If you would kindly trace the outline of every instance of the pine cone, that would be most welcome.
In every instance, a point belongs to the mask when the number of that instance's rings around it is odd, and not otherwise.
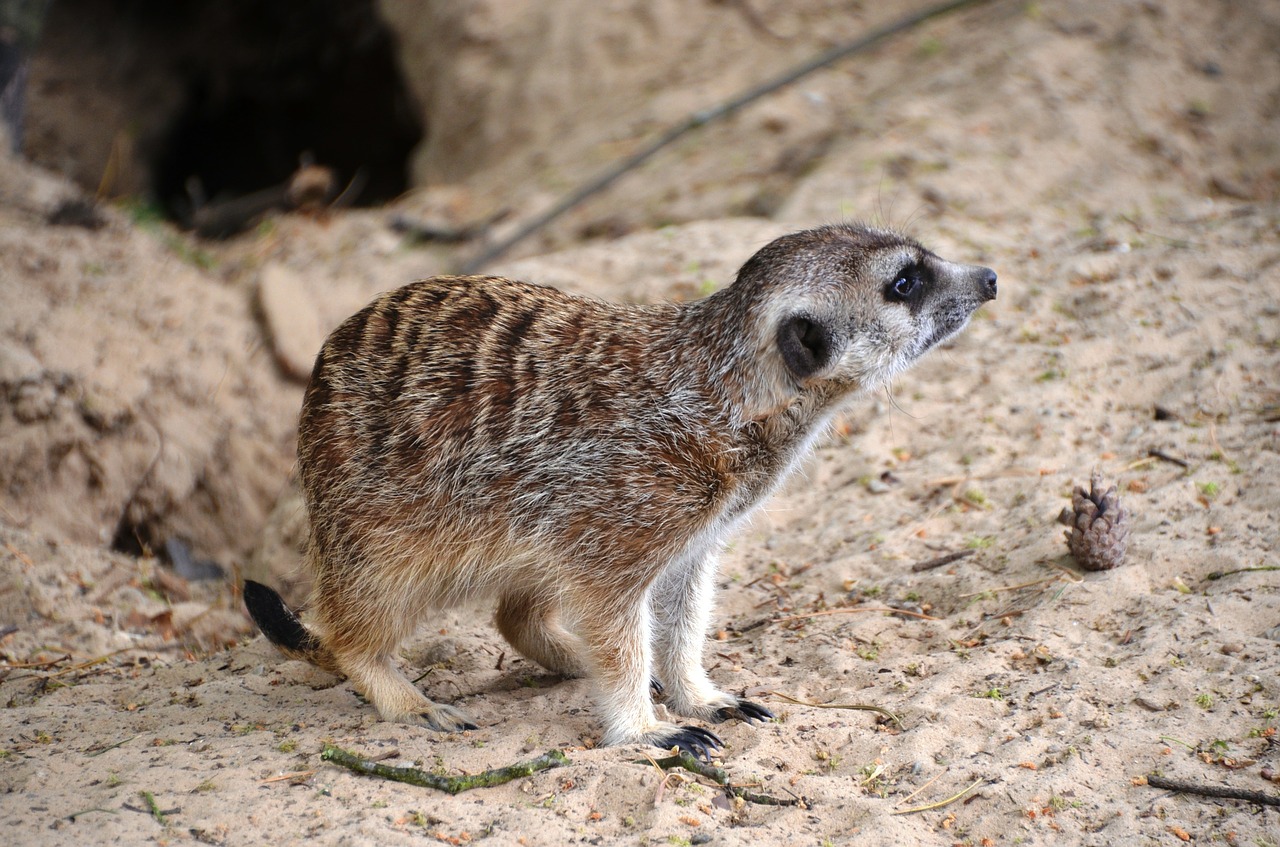
[[[1129,529],[1127,513],[1121,504],[1115,486],[1102,490],[1102,477],[1095,471],[1091,476],[1089,493],[1077,485],[1073,494],[1073,511],[1064,510],[1060,520],[1071,527],[1065,536],[1072,555],[1083,568],[1093,571],[1113,569],[1123,562]]]

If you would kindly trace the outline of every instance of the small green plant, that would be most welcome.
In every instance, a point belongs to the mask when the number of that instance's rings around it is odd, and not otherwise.
[[[1206,498],[1211,499],[1217,496],[1221,492],[1221,487],[1218,483],[1211,481],[1206,482],[1198,482],[1197,486],[1200,491]]]
[[[295,751],[297,747],[296,741],[291,739],[286,739],[278,744],[276,749],[282,753],[291,753]]]
[[[996,540],[995,536],[978,536],[974,535],[967,538],[965,544],[966,548],[971,549],[987,549],[994,545]]]
[[[918,49],[918,53],[921,58],[930,58],[938,55],[942,53],[944,49],[944,45],[940,39],[933,37],[927,37],[921,41]]]
[[[1004,699],[1004,695],[1000,687],[993,687],[983,692],[974,695],[980,698],[985,698],[999,701]]]
[[[1214,698],[1209,692],[1202,692],[1195,697],[1195,703],[1204,709],[1210,709],[1214,704]]]

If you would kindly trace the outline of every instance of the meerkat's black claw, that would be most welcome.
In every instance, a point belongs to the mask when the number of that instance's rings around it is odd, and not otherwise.
[[[665,692],[665,687],[659,679],[655,677],[650,677],[650,688],[652,696],[662,696]]]
[[[679,727],[678,730],[653,742],[657,746],[664,749],[674,746],[703,761],[710,761],[711,754],[724,746],[722,740],[712,732],[698,727]]]
[[[713,720],[720,722],[733,718],[750,723],[767,722],[775,719],[775,715],[767,708],[746,700],[739,700],[736,705],[719,709],[713,714]]]

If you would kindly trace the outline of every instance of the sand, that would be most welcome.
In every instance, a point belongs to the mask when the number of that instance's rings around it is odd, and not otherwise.
[[[946,257],[996,267],[1002,288],[963,335],[845,413],[803,470],[726,550],[706,663],[717,683],[773,708],[777,723],[719,725],[730,780],[793,805],[733,801],[708,780],[654,768],[655,748],[600,748],[588,684],[554,677],[511,651],[480,608],[442,612],[402,647],[403,664],[429,695],[467,709],[481,728],[452,736],[381,722],[347,683],[279,655],[251,630],[230,580],[187,581],[161,560],[112,552],[108,518],[67,531],[29,502],[91,504],[107,517],[124,509],[155,444],[143,408],[166,436],[165,473],[148,475],[157,532],[183,532],[224,568],[284,578],[297,535],[261,529],[283,491],[271,528],[298,516],[287,500],[293,416],[300,393],[258,301],[262,278],[304,303],[303,332],[330,327],[375,292],[448,266],[446,252],[405,249],[378,210],[280,220],[272,230],[214,249],[213,269],[192,262],[185,237],[140,226],[118,211],[99,232],[49,227],[42,214],[70,186],[10,161],[0,200],[6,307],[0,449],[67,455],[136,473],[92,489],[75,472],[9,471],[0,530],[0,842],[13,845],[106,843],[315,844],[1071,844],[1280,843],[1280,810],[1248,801],[1189,796],[1145,785],[1147,774],[1280,796],[1280,572],[1280,325],[1277,19],[1267,4],[1004,4],[930,28],[928,52],[907,40],[860,67],[875,98],[842,94],[864,129],[840,138],[768,219],[720,217],[501,262],[491,270],[623,300],[687,299],[730,281],[735,268],[775,234],[842,217],[869,217],[906,228]],[[1117,488],[1132,521],[1127,559],[1113,571],[1084,572],[1068,554],[1058,514],[1093,471]],[[389,764],[464,775],[563,750],[570,765],[456,796],[351,773],[319,758],[328,743]],[[62,353],[71,308],[115,324],[97,355]],[[146,298],[167,280],[183,294],[169,310],[106,308]],[[113,424],[84,413],[87,385],[120,405]],[[212,507],[255,479],[232,512]],[[682,168],[681,153],[655,167]]]

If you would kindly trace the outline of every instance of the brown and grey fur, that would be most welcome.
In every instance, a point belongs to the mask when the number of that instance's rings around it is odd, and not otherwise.
[[[702,754],[720,742],[709,732],[658,721],[651,701],[650,679],[661,682],[673,713],[701,720],[768,718],[768,711],[715,687],[703,668],[702,649],[711,611],[717,555],[725,538],[791,472],[845,401],[884,384],[932,346],[962,329],[975,309],[996,294],[993,271],[946,262],[901,234],[844,224],[789,235],[767,245],[743,266],[733,286],[683,305],[619,305],[496,277],[443,277],[417,282],[381,296],[334,331],[317,358],[301,415],[298,462],[313,532],[309,558],[316,575],[308,628],[303,628],[269,588],[250,585],[245,596],[264,631],[287,651],[348,677],[386,719],[451,730],[472,726],[462,711],[429,701],[397,670],[393,658],[398,644],[437,609],[484,598],[497,600],[496,626],[518,651],[554,672],[592,679],[607,743],[675,743]]]

